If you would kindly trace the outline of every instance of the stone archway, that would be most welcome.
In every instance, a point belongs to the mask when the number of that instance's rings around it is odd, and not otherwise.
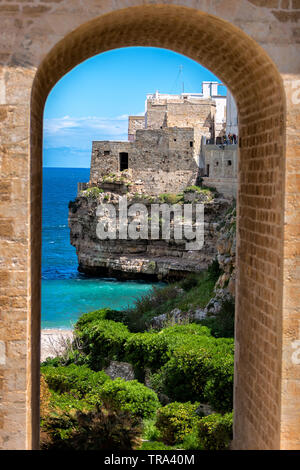
[[[39,368],[41,209],[42,139],[43,108],[49,91],[62,76],[83,60],[101,52],[116,48],[130,46],[154,46],[167,48],[183,54],[199,62],[221,78],[234,95],[239,109],[240,154],[238,196],[238,267],[236,329],[235,401],[234,447],[240,449],[274,449],[299,447],[300,435],[299,422],[296,418],[297,382],[298,369],[291,360],[292,340],[297,339],[297,303],[293,288],[297,284],[296,258],[299,248],[294,239],[297,229],[297,222],[293,215],[299,204],[293,195],[297,190],[300,163],[295,158],[288,169],[295,176],[291,178],[289,190],[292,198],[288,200],[286,194],[286,120],[287,102],[282,78],[286,79],[285,87],[293,94],[291,78],[282,77],[278,68],[263,48],[233,23],[216,16],[199,10],[172,5],[170,1],[163,4],[141,5],[109,12],[87,22],[72,30],[52,47],[39,65],[32,86],[30,109],[30,187],[27,210],[29,225],[23,239],[29,243],[25,265],[28,275],[23,297],[25,301],[22,328],[15,334],[13,324],[7,316],[3,324],[4,330],[10,333],[9,342],[18,341],[23,363],[18,364],[20,375],[24,380],[18,396],[15,385],[9,395],[5,388],[3,394],[10,418],[3,424],[4,448],[36,448],[38,444],[39,425],[38,418]],[[4,376],[7,380],[16,376],[12,365],[15,352],[7,342]],[[288,126],[294,125],[299,113],[288,97]],[[18,214],[4,225],[4,233],[10,238]],[[31,85],[35,70],[29,66],[27,78],[21,72],[20,79]],[[15,437],[10,436],[9,426],[17,412]],[[25,107],[25,114],[29,112],[26,92],[20,101]],[[293,285],[286,282],[285,265],[294,281]],[[27,117],[20,133],[25,137],[28,126]],[[299,134],[295,131],[287,144],[292,145]],[[243,5],[245,15],[250,2],[245,1]],[[283,226],[288,219],[288,232]],[[12,182],[12,191],[18,193]],[[17,68],[12,75],[18,77]],[[27,330],[27,350],[25,344]]]

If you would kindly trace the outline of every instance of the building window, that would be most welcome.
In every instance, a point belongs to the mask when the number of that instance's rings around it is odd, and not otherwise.
[[[231,160],[228,160],[227,163],[228,166],[231,166],[232,164]]]
[[[175,137],[174,141],[175,143],[177,139]]]
[[[128,169],[128,153],[124,152],[121,152],[119,155],[120,167],[120,171],[122,171]]]
[[[217,166],[219,166],[219,161],[216,161],[215,164]]]
[[[110,153],[110,151],[108,150],[104,150],[104,155],[109,155]]]
[[[210,166],[208,163],[206,166],[206,176],[209,177],[209,174]]]
[[[193,141],[190,141],[190,146],[192,149],[193,145]]]

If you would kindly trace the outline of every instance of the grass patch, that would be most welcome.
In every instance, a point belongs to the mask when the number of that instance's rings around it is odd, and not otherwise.
[[[157,429],[156,424],[156,419],[145,419],[143,423],[143,429],[142,438],[147,441],[157,441],[161,438],[161,434],[159,430]]]
[[[164,193],[159,195],[159,200],[161,203],[174,204],[183,203],[184,201],[183,193],[176,194],[170,193]]]
[[[103,189],[102,189],[98,187],[90,187],[85,190],[81,191],[80,195],[83,196],[90,198],[97,198],[100,194],[104,192]]]
[[[179,282],[162,287],[154,287],[152,291],[141,298],[137,299],[133,308],[128,309],[123,312],[123,320],[132,332],[142,332],[148,329],[153,317],[165,314],[169,314],[173,309],[178,308],[184,312],[194,308],[204,308],[213,296],[213,292],[215,281],[208,271],[200,274],[194,274]]]
[[[137,449],[140,450],[175,450],[179,447],[173,446],[168,446],[161,442],[153,441],[155,442],[150,441],[148,442],[143,442],[143,444]]]

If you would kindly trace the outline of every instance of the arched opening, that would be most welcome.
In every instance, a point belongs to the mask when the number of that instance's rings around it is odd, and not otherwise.
[[[29,337],[31,356],[28,387],[28,432],[32,439],[32,446],[37,447],[39,430],[38,419],[40,296],[41,197],[42,121],[44,104],[49,91],[62,76],[83,60],[103,51],[126,46],[155,46],[167,48],[183,54],[199,62],[218,76],[234,95],[239,111],[239,135],[240,159],[238,177],[238,269],[236,321],[235,410],[234,443],[235,448],[279,448],[280,428],[281,327],[283,214],[285,118],[284,94],[280,76],[275,66],[260,46],[233,25],[216,17],[183,7],[153,5],[126,9],[105,15],[81,26],[58,43],[51,51],[40,66],[33,85],[31,107],[31,313]]]

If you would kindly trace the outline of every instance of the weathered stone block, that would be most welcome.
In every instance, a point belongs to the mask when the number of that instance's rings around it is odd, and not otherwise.
[[[0,341],[0,365],[5,365],[6,363],[6,349],[4,341]]]

